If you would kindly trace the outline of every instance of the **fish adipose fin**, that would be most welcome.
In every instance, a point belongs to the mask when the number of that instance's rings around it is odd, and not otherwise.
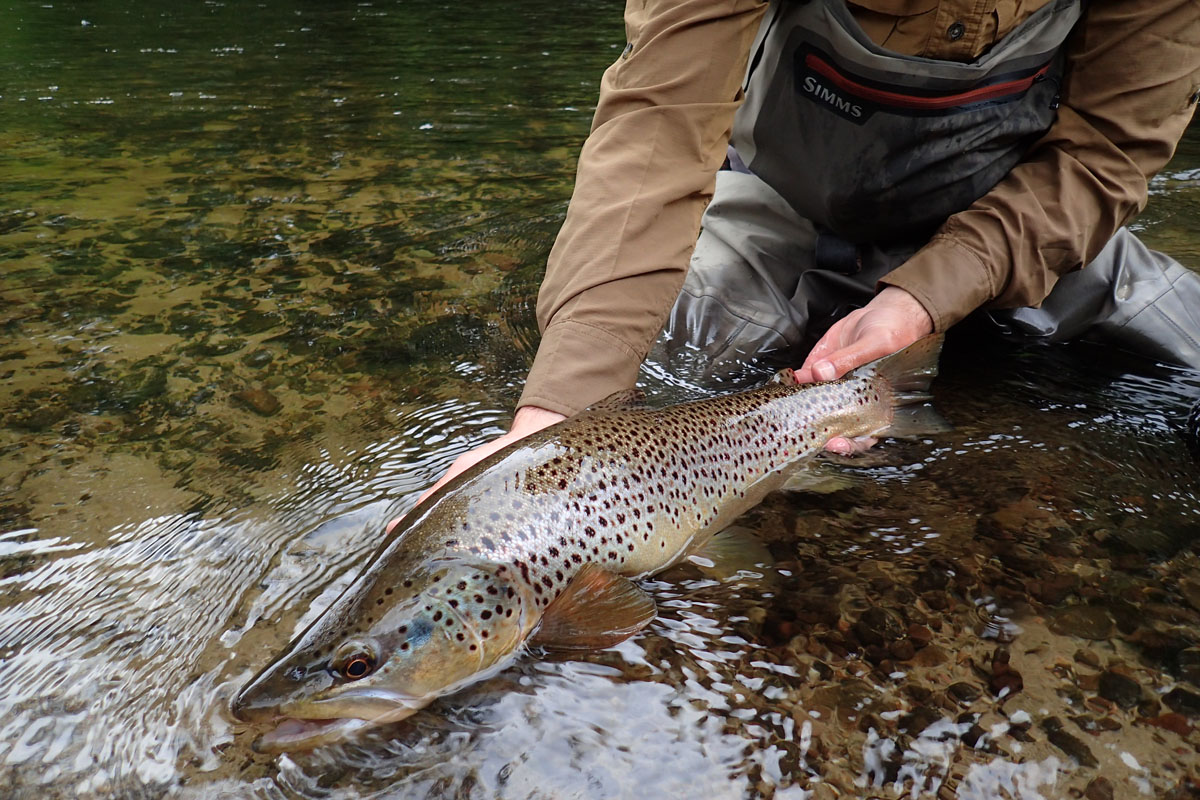
[[[938,359],[944,339],[944,334],[934,334],[921,339],[899,352],[880,358],[855,370],[850,376],[864,376],[874,373],[888,382],[894,393],[894,418],[890,426],[876,435],[896,438],[915,437],[950,431],[952,427],[930,405],[930,385],[938,370]]]
[[[555,650],[591,650],[611,647],[630,637],[646,625],[656,616],[657,610],[652,598],[626,578],[617,575],[592,562],[582,568],[563,592],[546,608],[540,625],[530,640],[532,644]]]
[[[686,559],[701,569],[704,574],[716,580],[725,581],[749,573],[761,578],[765,567],[769,567],[775,560],[766,547],[746,527],[731,527],[718,532],[693,554]]]

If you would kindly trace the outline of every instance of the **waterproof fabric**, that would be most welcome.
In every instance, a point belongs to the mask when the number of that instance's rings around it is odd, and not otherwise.
[[[951,215],[969,206],[1002,179],[1055,120],[1062,73],[1062,46],[1081,14],[1081,0],[1058,0],[1040,8],[984,55],[968,63],[907,56],[884,49],[868,39],[842,0],[815,0],[807,3],[781,2],[773,6],[756,43],[746,84],[746,102],[734,118],[732,145],[749,169],[777,191],[795,210],[818,226],[854,243],[926,239]]]
[[[1037,11],[983,57],[967,65],[888,53],[866,39],[841,0],[778,4],[758,36],[747,82],[747,101],[737,114],[727,168],[721,172],[681,294],[668,319],[663,340],[670,352],[689,344],[718,375],[751,360],[797,365],[832,323],[873,298],[878,281],[917,253],[940,223],[984,194],[1018,162],[1029,141],[1052,125],[1060,66],[1056,53],[1080,15],[1080,0],[1059,0]],[[1200,278],[1122,228],[1088,267],[1062,277],[1040,307],[986,313],[995,331],[1054,343],[1081,336],[1109,340],[1159,360],[1200,368]]]
[[[766,183],[749,173],[726,170],[718,174],[716,194],[708,209],[684,287],[669,316],[656,358],[675,359],[684,351],[699,355],[697,370],[703,377],[732,378],[744,373],[745,363],[771,368],[798,365],[828,327],[851,310],[865,305],[874,295],[877,280],[912,255],[912,247],[851,246],[852,258],[846,258],[847,247],[821,243],[835,237],[819,231]],[[1088,267],[1062,277],[1040,307],[977,313],[997,334],[1033,342],[1056,343],[1078,338],[1107,342],[1156,360],[1200,369],[1200,277],[1167,256],[1148,248],[1126,229],[1121,229]]]

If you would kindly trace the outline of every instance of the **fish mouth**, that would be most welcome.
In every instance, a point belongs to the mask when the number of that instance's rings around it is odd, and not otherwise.
[[[360,698],[369,702],[350,702],[349,698],[280,708],[280,715],[274,719],[275,727],[257,738],[252,746],[257,753],[276,753],[295,750],[308,750],[343,741],[366,729],[406,719],[429,702],[418,698],[391,697],[385,706],[379,697]]]
[[[274,754],[294,750],[307,750],[344,740],[357,731],[371,725],[370,721],[354,718],[316,719],[305,719],[290,717],[282,717],[278,722],[275,728],[261,735],[253,742],[252,747],[256,752]]]

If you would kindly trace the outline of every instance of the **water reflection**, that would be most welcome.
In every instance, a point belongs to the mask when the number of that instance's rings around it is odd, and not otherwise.
[[[0,323],[7,335],[0,347],[0,793],[15,797],[463,797],[674,796],[820,798],[843,796],[1053,797],[1123,785],[1157,796],[1195,780],[1200,690],[1200,591],[1194,542],[1199,504],[1188,414],[1200,392],[1196,375],[1132,362],[1102,348],[949,353],[937,400],[957,429],[930,441],[894,442],[833,469],[844,478],[823,494],[777,494],[741,521],[772,554],[761,575],[719,584],[683,567],[646,584],[663,612],[648,631],[615,649],[565,661],[532,653],[498,676],[360,741],[307,754],[258,756],[225,710],[232,693],[333,598],[373,548],[383,524],[406,507],[460,453],[502,430],[537,339],[533,308],[539,271],[569,195],[575,150],[586,131],[599,72],[624,43],[617,11],[588,4],[525,2],[520,12],[414,2],[329,6],[134,3],[75,6],[20,2],[0,35],[5,129],[0,135]],[[1159,180],[1140,234],[1197,266],[1200,137],[1190,136]],[[662,363],[649,364],[644,381],[657,403],[705,391]]]

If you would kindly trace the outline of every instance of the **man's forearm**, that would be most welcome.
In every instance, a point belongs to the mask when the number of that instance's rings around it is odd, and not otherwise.
[[[592,132],[581,153],[576,184],[567,217],[550,256],[537,307],[543,340],[520,402],[570,414],[633,382],[638,368],[680,289],[699,228],[699,221],[724,154],[751,43],[765,5],[757,0],[695,0],[671,1],[631,2],[625,14],[631,50],[606,71]]]
[[[1166,165],[1195,108],[1190,100],[1200,85],[1200,7],[1192,0],[1154,0],[1133,4],[1115,0],[1093,0],[1068,47],[1068,68],[1058,120],[1006,179],[966,210],[951,217],[928,246],[882,281],[905,289],[919,299],[942,331],[981,305],[1006,308],[1040,304],[1060,275],[1090,263],[1115,232],[1145,205],[1149,177]]]

